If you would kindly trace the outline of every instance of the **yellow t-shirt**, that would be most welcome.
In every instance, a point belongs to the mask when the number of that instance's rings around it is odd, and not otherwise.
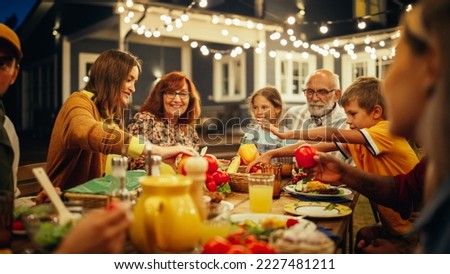
[[[344,155],[352,157],[356,166],[367,172],[382,175],[387,175],[392,176],[409,172],[419,161],[416,154],[405,138],[392,135],[389,130],[389,121],[381,121],[369,128],[361,129],[360,131],[367,141],[367,145],[357,144],[345,144],[337,143],[338,147]],[[405,233],[411,228],[411,224],[408,220],[403,220],[398,213],[391,209],[378,205],[377,207],[382,223],[389,228],[395,233]]]

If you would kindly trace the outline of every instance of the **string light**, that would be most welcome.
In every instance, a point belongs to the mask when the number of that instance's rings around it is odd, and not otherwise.
[[[336,39],[330,42],[333,47],[326,43],[321,46],[314,44],[310,46],[308,42],[300,40],[296,37],[295,32],[291,27],[284,29],[280,27],[282,31],[275,30],[269,35],[270,40],[279,40],[281,46],[287,46],[290,42],[294,48],[298,48],[302,47],[306,50],[312,51],[324,56],[332,55],[335,58],[340,58],[341,54],[338,49],[342,46],[344,51],[352,58],[357,58],[354,44]],[[201,53],[206,56],[210,54],[217,60],[222,59],[223,55],[229,55],[235,57],[253,46],[255,53],[260,54],[265,47],[265,41],[258,41],[251,43],[232,33],[226,27],[222,31],[223,36],[229,36],[232,44],[237,44],[236,46],[227,50],[217,50],[209,48],[206,44],[200,45],[198,41],[191,41],[189,45],[193,48],[200,48]],[[188,8],[177,10],[178,9],[170,10],[165,14],[160,15],[161,24],[160,28],[168,32],[174,31],[174,27],[181,30],[190,19],[188,12],[194,5],[202,5],[207,6],[207,1],[197,1],[192,1]],[[264,24],[250,19],[244,20],[236,17],[232,18],[226,18],[222,15],[211,15],[211,24],[222,24],[226,26],[246,27],[250,29],[264,30]],[[367,26],[366,20],[374,16],[391,12],[392,10],[386,11],[368,15],[361,17],[344,20],[321,22],[319,30],[322,34],[328,33],[330,26],[343,22],[347,22],[356,20],[359,29],[365,29]],[[135,7],[133,1],[127,0],[122,4],[118,4],[117,8],[117,12],[121,14],[125,14],[123,21],[128,24],[135,20],[135,11],[144,13],[143,17],[145,17],[146,10],[139,6]],[[136,23],[131,24],[130,28],[138,34],[143,35],[148,38],[154,37],[157,38],[162,35],[158,28],[153,29],[148,29],[143,25],[138,25],[142,18]],[[381,47],[385,47],[386,43],[384,39],[373,39],[367,35],[364,42],[367,46],[364,48],[371,58],[376,58],[376,49],[373,45]],[[289,16],[285,22],[289,25],[295,25],[299,15],[305,15],[305,10],[301,9],[297,16]],[[388,34],[391,39],[397,39],[400,35],[400,31],[395,31]],[[190,36],[185,34],[179,37],[184,42],[190,42]],[[278,55],[272,50],[268,52],[269,57],[274,58]],[[314,24],[319,25],[319,22],[308,22],[302,21],[298,24]],[[303,51],[302,58],[309,58],[309,53]],[[412,8],[408,5],[407,10]],[[395,51],[391,55],[395,55]]]
[[[363,20],[365,19],[359,18],[358,19],[358,25],[357,25],[360,30],[361,28],[361,30],[366,28],[367,25],[365,21]]]
[[[328,31],[329,30],[328,27],[327,23],[322,23],[319,29],[319,30],[322,34],[326,34]]]

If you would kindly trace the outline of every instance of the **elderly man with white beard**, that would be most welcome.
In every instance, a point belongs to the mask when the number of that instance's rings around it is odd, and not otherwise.
[[[347,117],[344,110],[338,103],[342,92],[340,88],[339,79],[337,75],[328,70],[320,69],[313,72],[307,77],[304,90],[304,93],[308,103],[304,105],[291,107],[285,114],[280,124],[280,129],[284,128],[289,130],[314,128],[319,127],[331,127],[343,129],[348,129],[348,125],[346,122]],[[343,158],[342,154],[337,152],[330,153],[340,158]],[[288,143],[295,143],[299,140],[288,140]]]

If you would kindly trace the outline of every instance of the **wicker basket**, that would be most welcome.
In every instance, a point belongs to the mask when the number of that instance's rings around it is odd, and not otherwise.
[[[108,195],[89,194],[73,193],[67,192],[65,193],[64,194],[64,198],[69,201],[81,201],[84,207],[88,209],[92,209],[97,208],[106,207],[106,206],[108,202]]]
[[[230,186],[232,191],[237,192],[238,192],[248,193],[248,174],[244,173],[231,173],[229,174],[230,178],[229,184]]]
[[[84,207],[84,208],[89,209],[100,208],[108,206],[109,198],[107,195],[95,194],[91,194],[75,193],[65,192],[64,195],[64,199],[68,201],[81,201]],[[137,200],[137,193],[136,189],[130,191],[131,196],[131,200],[136,202]]]

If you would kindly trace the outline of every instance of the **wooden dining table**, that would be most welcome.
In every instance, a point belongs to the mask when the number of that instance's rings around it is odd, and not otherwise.
[[[304,217],[313,222],[333,235],[336,242],[336,248],[335,252],[349,253],[353,253],[353,212],[360,194],[352,190],[352,193],[346,197],[348,201],[338,204],[342,204],[349,207],[352,211],[352,213],[348,215],[329,218],[318,218]],[[234,205],[234,208],[231,214],[251,213],[250,207],[249,194],[240,192],[232,192],[230,195],[226,196],[224,200]],[[13,234],[12,249],[13,253],[35,253],[36,250],[26,235]],[[302,198],[298,196],[294,197],[284,191],[281,194],[280,198],[273,200],[272,209],[271,213],[275,214],[292,215],[284,211],[284,205],[301,201],[302,201]],[[129,242],[124,253],[135,253],[136,251]]]

